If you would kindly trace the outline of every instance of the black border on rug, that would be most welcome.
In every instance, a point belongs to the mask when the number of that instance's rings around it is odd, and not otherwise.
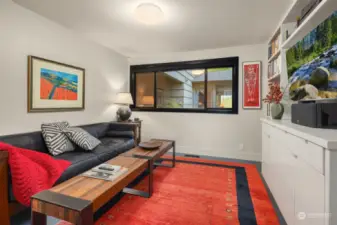
[[[176,162],[190,164],[194,164],[214,167],[218,167],[235,169],[236,175],[236,189],[237,193],[238,211],[238,216],[240,224],[241,225],[257,225],[257,221],[256,219],[255,212],[252,200],[250,193],[249,185],[246,172],[244,167],[226,165],[213,163],[202,162],[183,160],[176,160]],[[162,159],[165,161],[171,161],[171,159]]]
[[[183,160],[178,160],[177,158],[176,162],[181,163],[201,165],[214,167],[229,168],[234,169],[236,174],[236,189],[237,193],[238,213],[238,218],[241,225],[257,225],[257,222],[254,208],[250,192],[249,185],[246,172],[244,167],[226,165],[213,163],[202,162]],[[110,201],[97,211],[94,216],[95,221],[97,220],[112,208],[125,194],[121,192],[110,200]],[[145,172],[128,186],[132,187],[136,185],[144,179],[149,173]],[[170,159],[160,159],[163,161],[173,161]]]

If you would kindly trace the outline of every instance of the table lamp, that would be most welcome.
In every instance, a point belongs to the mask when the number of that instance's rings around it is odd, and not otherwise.
[[[132,112],[129,106],[134,104],[133,101],[131,94],[128,92],[121,92],[117,94],[117,99],[115,102],[115,104],[121,105],[120,106],[116,113],[118,121],[127,121],[131,116]]]

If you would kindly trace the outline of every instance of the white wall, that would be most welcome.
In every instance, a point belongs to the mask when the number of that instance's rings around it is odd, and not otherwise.
[[[143,121],[143,139],[147,139],[153,137],[173,139],[177,141],[177,152],[202,155],[261,161],[261,131],[260,118],[263,113],[259,110],[242,110],[242,62],[259,60],[262,61],[263,69],[262,79],[266,76],[263,72],[267,71],[267,49],[266,45],[255,45],[253,46],[243,46],[220,49],[190,52],[148,56],[129,59],[130,65],[146,64],[168,62],[195,60],[224,57],[239,56],[240,60],[239,81],[239,115],[217,114],[178,113],[142,112],[134,112],[132,116],[141,118]],[[244,146],[244,150],[239,150],[242,143]],[[267,81],[263,79],[264,88]],[[262,91],[264,96],[265,90]]]
[[[42,122],[66,120],[74,125],[105,121],[115,118],[116,107],[112,104],[116,92],[122,89],[126,89],[129,76],[128,69],[128,63],[125,57],[98,45],[67,29],[36,14],[17,5],[10,0],[0,0],[0,126],[0,135],[38,130]],[[263,61],[264,71],[266,71],[267,49],[265,45],[257,45],[255,46],[245,46],[221,49],[151,56],[130,59],[130,65],[203,59],[236,56],[240,56],[240,76],[239,115],[200,114],[184,113],[134,113],[134,115],[144,120],[143,133],[143,139],[152,137],[171,138],[177,140],[177,152],[252,160],[261,160],[261,133],[259,119],[262,111],[242,110],[241,91],[242,84],[241,73],[241,63],[244,61],[259,60]],[[86,110],[77,112],[51,113],[27,113],[27,55],[33,55],[85,68],[86,72]],[[244,151],[239,151],[239,144],[244,144]]]
[[[35,130],[39,130],[42,122],[66,120],[74,125],[105,121],[109,121],[115,117],[115,107],[112,103],[116,92],[120,89],[125,89],[128,81],[128,63],[126,58],[106,48],[85,39],[69,30],[34,13],[17,5],[10,0],[0,0],[0,108],[0,135],[30,131]],[[81,67],[86,69],[86,102],[85,111],[60,113],[27,113],[27,55],[33,55]]]

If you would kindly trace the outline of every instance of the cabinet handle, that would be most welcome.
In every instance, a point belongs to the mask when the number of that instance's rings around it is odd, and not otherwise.
[[[292,153],[292,155],[296,160],[298,157],[298,155]]]

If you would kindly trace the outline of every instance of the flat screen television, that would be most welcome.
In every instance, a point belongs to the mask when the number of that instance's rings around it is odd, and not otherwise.
[[[322,98],[337,98],[337,11],[327,19],[294,46],[288,50],[286,54],[289,83],[289,98],[296,101],[303,99]]]

